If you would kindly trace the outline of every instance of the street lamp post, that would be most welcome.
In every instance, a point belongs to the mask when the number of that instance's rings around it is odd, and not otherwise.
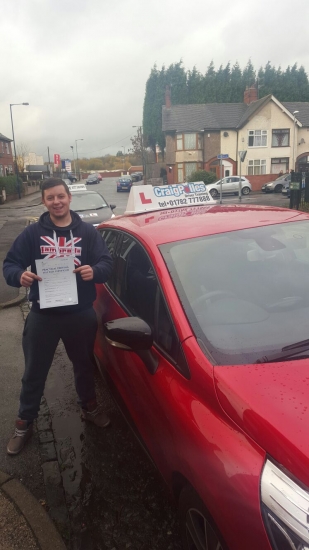
[[[78,178],[80,182],[80,172],[78,162],[78,156],[77,141],[83,141],[83,138],[82,138],[75,140],[76,150],[76,167],[78,168],[76,168],[78,172]]]
[[[296,119],[295,115],[300,112],[297,110],[292,113],[294,117],[293,134],[293,157],[292,166],[293,172],[295,169],[295,133],[296,123]]]
[[[73,160],[74,170],[75,176],[77,179],[76,166],[74,155],[74,147],[72,146],[69,147],[72,149]]]
[[[16,146],[14,132],[13,120],[12,111],[12,106],[19,105],[29,105],[29,103],[25,102],[24,103],[14,104],[10,104],[10,112],[12,129],[13,143],[14,147],[15,165],[16,178],[17,182],[17,188],[19,200],[21,198],[20,185],[19,178],[18,165],[16,151]]]
[[[124,172],[125,162],[125,146],[121,146],[124,150],[123,166],[123,170]]]

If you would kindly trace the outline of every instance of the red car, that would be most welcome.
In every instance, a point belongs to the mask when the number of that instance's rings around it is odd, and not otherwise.
[[[97,285],[98,296],[95,305],[99,323],[95,351],[100,367],[126,416],[161,473],[178,503],[184,548],[188,550],[306,550],[309,546],[309,214],[272,207],[185,203],[181,208],[165,209],[179,198],[161,202],[161,210],[116,217],[101,225],[99,229],[114,259],[114,273],[105,285]],[[149,185],[141,194],[143,205],[152,200],[147,196]]]

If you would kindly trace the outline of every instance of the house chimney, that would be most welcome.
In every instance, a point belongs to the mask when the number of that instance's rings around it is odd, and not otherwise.
[[[252,102],[257,101],[258,97],[258,93],[257,88],[253,86],[251,87],[249,87],[247,86],[244,92],[244,103],[247,105],[251,104]]]
[[[166,86],[165,93],[165,104],[166,108],[171,108],[171,91],[169,86]]]

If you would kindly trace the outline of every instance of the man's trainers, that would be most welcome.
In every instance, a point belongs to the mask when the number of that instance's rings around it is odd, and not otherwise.
[[[25,444],[32,435],[33,431],[33,426],[32,422],[29,426],[27,421],[19,419],[17,419],[15,426],[15,431],[7,446],[7,453],[11,455],[15,455],[19,453],[23,448]]]
[[[102,408],[97,405],[93,410],[88,410],[82,409],[81,412],[81,416],[83,420],[88,421],[93,423],[97,426],[103,428],[107,427],[110,423],[110,419],[102,409]]]

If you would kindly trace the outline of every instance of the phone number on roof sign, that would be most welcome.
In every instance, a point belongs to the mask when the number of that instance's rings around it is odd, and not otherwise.
[[[207,192],[205,184],[202,182],[197,182],[199,183],[194,183],[178,184],[161,187],[154,187],[153,189],[155,196],[160,197],[158,198],[169,196],[173,196],[178,197],[184,194],[185,195],[201,193]]]

